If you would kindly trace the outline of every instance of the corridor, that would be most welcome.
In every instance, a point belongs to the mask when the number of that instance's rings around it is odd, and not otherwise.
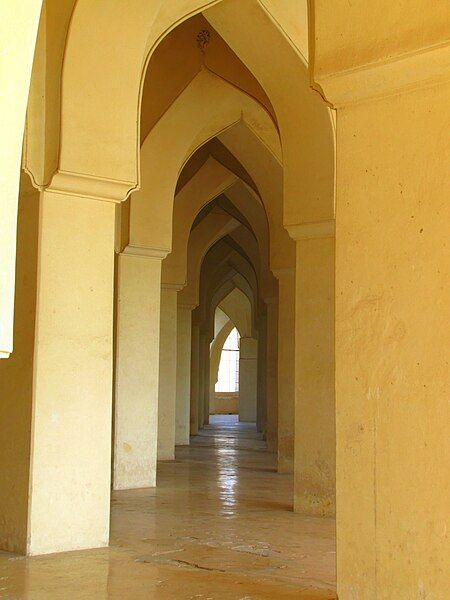
[[[152,600],[275,600],[292,599],[329,600],[334,598],[334,520],[300,516],[291,512],[292,476],[275,472],[275,456],[265,451],[265,444],[251,423],[238,424],[235,416],[216,416],[193,440],[190,447],[177,447],[176,461],[159,463],[157,488],[114,492],[112,503],[111,544],[109,548],[29,558],[0,554],[0,599],[59,600],[75,599],[92,600],[129,598]]]

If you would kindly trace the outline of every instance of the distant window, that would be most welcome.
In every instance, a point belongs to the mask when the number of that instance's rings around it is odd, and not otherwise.
[[[215,392],[239,392],[239,333],[235,327],[230,333],[226,340],[221,353],[218,375],[218,380],[215,386]]]

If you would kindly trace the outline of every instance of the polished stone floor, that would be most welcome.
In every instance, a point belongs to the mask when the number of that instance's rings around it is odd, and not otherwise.
[[[275,457],[265,450],[265,445],[252,425],[237,424],[233,417],[219,417],[193,440],[191,447],[178,447],[176,461],[159,464],[157,488],[114,493],[112,507],[111,546],[105,549],[57,554],[27,559],[0,553],[0,598],[11,600],[101,600],[105,599],[158,600],[326,600],[335,598],[334,587],[335,576],[334,525],[333,520],[304,517],[291,511],[292,477],[275,472]]]

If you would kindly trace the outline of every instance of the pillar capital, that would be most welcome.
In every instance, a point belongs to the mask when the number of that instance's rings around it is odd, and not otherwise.
[[[170,251],[169,249],[157,248],[152,248],[136,246],[128,245],[123,250],[120,254],[125,255],[130,255],[138,257],[153,259],[162,260],[167,256]]]
[[[321,221],[301,223],[297,224],[285,225],[288,232],[292,239],[296,241],[307,239],[332,238],[335,237],[335,220],[333,219]]]
[[[167,290],[171,290],[175,292],[179,292],[180,291],[184,288],[184,284],[170,283],[162,282],[161,284],[161,288]]]
[[[54,174],[49,186],[43,190],[52,193],[85,198],[95,200],[116,203],[118,204],[126,200],[131,193],[136,190],[136,184],[133,182],[117,180],[67,171],[59,170]]]
[[[197,306],[197,304],[181,303],[179,301],[178,306],[178,308],[183,310],[187,310],[191,311],[195,309]]]
[[[277,280],[283,279],[289,277],[294,277],[295,275],[295,264],[294,266],[277,269],[272,271],[273,274]]]
[[[313,87],[319,90],[325,98],[335,109],[356,103],[384,97],[439,83],[448,80],[450,69],[450,43],[433,46],[368,64],[364,64],[351,69],[314,76]]]

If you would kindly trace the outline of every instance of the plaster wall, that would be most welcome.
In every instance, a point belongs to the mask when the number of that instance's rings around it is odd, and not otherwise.
[[[158,460],[173,460],[175,456],[175,439],[177,368],[177,289],[168,288],[163,285],[161,289],[160,330],[159,371],[158,414]]]
[[[338,178],[336,254],[337,289],[336,326],[337,461],[337,543],[339,596],[367,600],[375,598],[445,598],[449,591],[448,565],[450,561],[445,531],[448,520],[449,470],[448,404],[450,379],[447,354],[450,347],[450,263],[449,230],[450,215],[448,166],[450,159],[448,139],[450,86],[446,83],[341,108],[338,115]]]
[[[344,0],[334,0],[332,8],[327,0],[315,0],[312,6],[312,13],[314,20],[315,35],[314,39],[315,75],[319,77],[331,73],[351,71],[365,65],[391,61],[394,56],[403,56],[412,55],[425,48],[439,47],[443,42],[448,40],[448,25],[450,18],[450,6],[445,2],[422,0],[403,0],[393,3],[388,0],[380,0],[375,3],[365,3],[349,4]]]
[[[214,392],[214,411],[210,410],[210,414],[239,414],[239,392]]]
[[[27,550],[28,493],[29,489],[30,457],[33,381],[33,361],[35,334],[35,318],[37,271],[37,255],[39,208],[39,192],[32,187],[28,176],[23,174],[21,179],[18,218],[15,308],[14,306],[15,351],[8,360],[0,361],[0,438],[1,442],[0,465],[0,548],[7,551],[25,554]]]
[[[159,355],[161,276],[161,259],[147,255],[137,255],[125,252],[119,255],[117,326],[117,348],[115,405],[114,468],[114,489],[128,489],[154,486],[156,482],[158,407]]]

